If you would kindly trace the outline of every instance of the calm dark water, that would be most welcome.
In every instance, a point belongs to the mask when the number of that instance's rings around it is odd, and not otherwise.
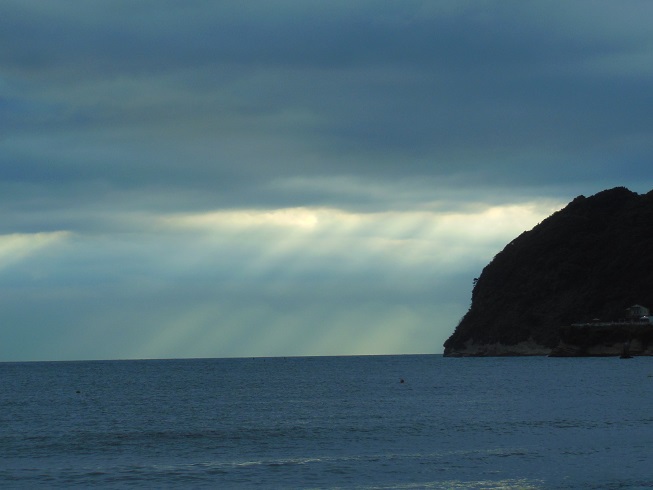
[[[653,488],[653,357],[624,360],[613,358],[581,359],[514,358],[445,359],[439,356],[376,356],[364,357],[281,358],[17,363],[0,363],[0,488],[106,487],[115,488],[341,488]]]

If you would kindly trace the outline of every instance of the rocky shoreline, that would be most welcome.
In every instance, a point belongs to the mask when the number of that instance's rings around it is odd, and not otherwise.
[[[625,323],[624,324],[600,325],[587,324],[566,326],[560,328],[560,339],[559,344],[552,348],[538,343],[532,339],[511,345],[499,343],[476,343],[471,339],[466,342],[463,347],[445,352],[444,357],[483,357],[506,356],[539,356],[562,357],[598,357],[619,356],[623,355],[625,347],[629,356],[653,356],[653,324]]]
[[[541,345],[530,339],[513,345],[504,344],[499,342],[489,344],[485,343],[476,343],[472,340],[468,340],[465,344],[463,348],[450,351],[444,353],[444,357],[484,357],[507,356],[546,356],[551,352],[551,348]]]
[[[585,324],[565,326],[560,329],[560,343],[552,351],[550,355],[557,357],[602,356],[610,356],[621,355],[625,348],[631,356],[653,355],[653,326],[649,323],[635,323]]]

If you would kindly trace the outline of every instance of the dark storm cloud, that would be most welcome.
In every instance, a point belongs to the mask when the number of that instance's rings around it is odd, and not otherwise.
[[[243,206],[239,194],[259,205],[280,204],[263,187],[273,177],[346,175],[385,180],[399,177],[438,178],[460,175],[462,181],[533,185],[597,173],[597,158],[611,155],[635,177],[642,176],[641,155],[650,153],[650,85],[651,37],[643,19],[650,6],[636,2],[618,10],[608,2],[550,2],[545,5],[516,2],[404,2],[400,4],[325,2],[225,3],[69,2],[18,2],[6,4],[0,23],[3,48],[0,57],[4,73],[3,134],[15,141],[2,156],[9,180],[79,184],[103,180],[111,187],[151,185],[155,187],[217,189],[215,206]],[[639,153],[628,150],[634,143]]]

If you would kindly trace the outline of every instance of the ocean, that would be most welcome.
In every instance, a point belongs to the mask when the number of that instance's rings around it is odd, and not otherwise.
[[[390,356],[0,363],[0,488],[137,488],[396,489],[653,488],[653,358],[557,358],[535,357],[483,358],[446,358],[436,355]]]

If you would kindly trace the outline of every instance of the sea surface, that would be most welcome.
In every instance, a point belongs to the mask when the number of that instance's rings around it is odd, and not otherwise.
[[[252,488],[433,489],[592,488],[596,489],[653,488],[653,357],[622,360],[615,358],[445,358],[436,355],[394,356],[0,363],[0,488]]]

